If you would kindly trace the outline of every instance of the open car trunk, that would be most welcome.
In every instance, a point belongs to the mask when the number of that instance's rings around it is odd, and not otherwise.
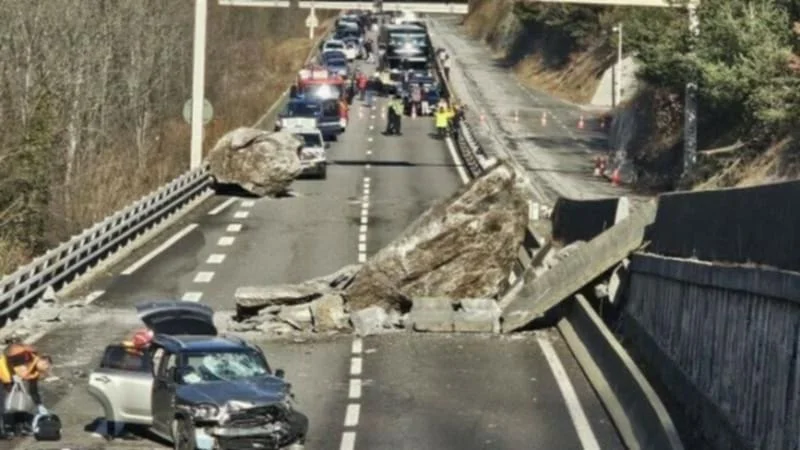
[[[213,309],[203,304],[180,301],[157,301],[137,304],[136,309],[140,320],[155,333],[173,335],[207,335],[214,336],[218,334],[213,321]]]

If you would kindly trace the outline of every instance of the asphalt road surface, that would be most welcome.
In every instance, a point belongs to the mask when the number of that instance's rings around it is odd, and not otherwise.
[[[488,149],[500,155],[508,154],[526,169],[542,200],[551,204],[559,195],[577,199],[587,199],[626,195],[632,196],[625,189],[613,186],[607,179],[593,176],[594,156],[608,155],[607,130],[601,127],[597,114],[547,93],[524,87],[484,43],[467,37],[459,25],[460,18],[451,16],[437,16],[431,28],[434,45],[448,49],[452,62],[450,80],[460,100],[466,103],[470,111],[468,116],[479,141]],[[583,116],[583,128],[578,127]]]
[[[99,448],[169,448],[167,444],[139,432],[107,443],[94,434],[101,409],[86,393],[86,378],[107,343],[120,340],[137,325],[131,307],[140,300],[181,298],[205,303],[224,313],[233,309],[233,294],[238,286],[299,281],[331,272],[363,259],[391,241],[430,204],[453,193],[463,182],[446,144],[428,135],[433,131],[431,118],[404,119],[402,136],[383,136],[383,108],[363,109],[357,100],[351,111],[351,124],[345,135],[332,145],[327,180],[301,180],[294,183],[295,197],[279,199],[249,199],[218,197],[210,200],[100,278],[84,291],[95,299],[79,323],[65,324],[44,336],[36,345],[56,358],[54,376],[42,383],[45,402],[64,421],[64,438],[57,445],[20,440],[0,444],[7,449]],[[265,339],[258,342],[267,353],[274,368],[284,368],[311,423],[307,449],[569,449],[622,448],[604,410],[558,335],[546,331],[511,337],[397,334],[355,339],[349,335]]]

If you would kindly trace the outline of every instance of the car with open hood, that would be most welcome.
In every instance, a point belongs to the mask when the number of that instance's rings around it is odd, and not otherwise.
[[[155,434],[173,443],[173,447],[180,450],[265,449],[302,448],[308,429],[308,417],[295,409],[294,396],[282,370],[272,370],[263,351],[240,338],[218,334],[213,321],[213,310],[205,305],[180,301],[145,302],[136,306],[139,319],[155,334],[148,348],[136,349],[120,344],[107,345],[99,367],[90,374],[88,391],[101,405],[107,423],[146,426]]]

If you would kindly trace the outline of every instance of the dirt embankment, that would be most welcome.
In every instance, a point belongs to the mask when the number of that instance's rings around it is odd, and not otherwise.
[[[515,72],[522,83],[536,89],[540,89],[577,103],[589,103],[597,89],[603,73],[615,63],[616,51],[613,34],[609,32],[621,12],[597,10],[589,17],[575,9],[563,8],[559,11],[548,13],[543,22],[540,4],[508,1],[473,0],[470,13],[464,19],[464,28],[472,37],[481,39],[495,50],[495,56]],[[623,145],[636,168],[637,184],[649,190],[671,190],[680,187],[679,180],[683,163],[683,92],[641,83],[639,91],[615,111],[606,113],[608,119],[612,118],[611,139],[613,146]],[[698,163],[695,178],[688,182],[697,189],[703,189],[761,183],[794,177],[798,171],[800,157],[799,138],[790,136],[766,142],[748,142],[747,146],[736,145],[742,134],[740,122],[717,111],[712,114],[704,110],[702,103],[698,112]]]

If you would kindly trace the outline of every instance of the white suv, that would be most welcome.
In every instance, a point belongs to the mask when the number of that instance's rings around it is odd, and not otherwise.
[[[321,133],[318,128],[305,128],[286,130],[293,133],[296,138],[303,142],[303,145],[299,151],[299,155],[302,169],[301,175],[311,175],[322,179],[326,179],[327,159],[326,151],[329,147],[329,144],[325,142]]]

